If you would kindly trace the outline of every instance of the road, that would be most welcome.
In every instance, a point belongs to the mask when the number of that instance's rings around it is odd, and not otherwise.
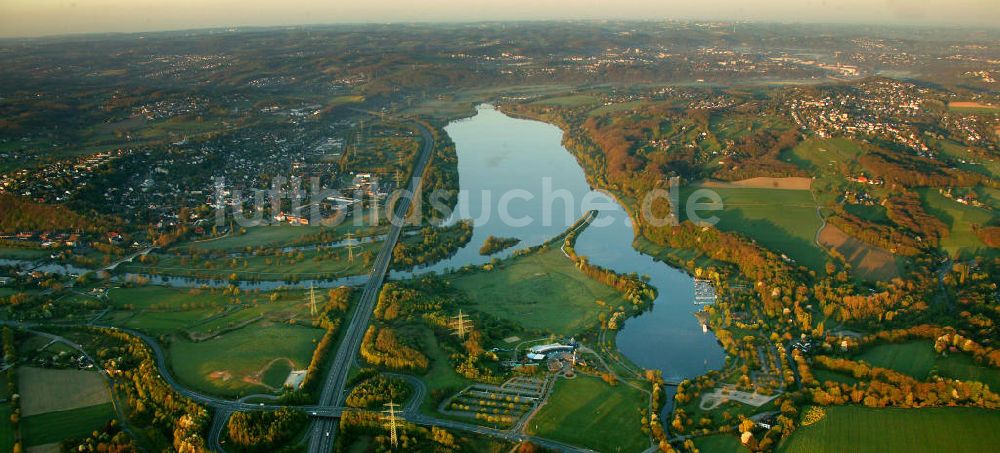
[[[375,260],[373,268],[359,300],[359,305],[346,329],[344,337],[338,348],[329,370],[327,379],[323,386],[319,401],[321,407],[342,407],[346,382],[351,368],[360,347],[363,336],[368,326],[382,285],[392,257],[392,252],[402,232],[403,221],[393,223]],[[336,421],[332,419],[314,420],[310,431],[308,452],[333,452],[336,427]],[[410,194],[419,194],[422,177],[435,145],[434,138],[430,131],[421,125],[417,124],[423,139],[423,145],[413,171],[413,178],[408,189]],[[411,197],[403,196],[398,199],[393,218],[404,219],[411,203]]]
[[[368,326],[396,244],[402,232],[403,222],[396,222],[391,227],[377,256],[359,301],[359,305],[347,327],[345,336],[337,350],[317,405],[294,407],[312,416],[314,420],[309,432],[309,452],[333,452],[337,420],[345,409],[343,405],[345,388],[350,369],[355,362],[363,336]],[[206,446],[218,452],[223,451],[220,441],[227,421],[232,412],[254,410],[274,410],[288,406],[283,404],[247,403],[242,400],[232,400],[214,397],[191,390],[180,384],[169,371],[166,354],[155,339],[141,332],[125,328],[95,324],[96,318],[85,326],[116,329],[138,337],[149,346],[154,354],[160,377],[179,394],[215,410]],[[514,442],[529,441],[548,449],[566,452],[587,452],[591,451],[548,439],[461,422],[435,418],[420,413],[420,406],[426,396],[426,386],[420,379],[410,375],[386,373],[405,380],[414,388],[414,394],[404,408],[403,415],[407,422],[424,426],[435,426],[496,437]],[[434,139],[430,131],[418,124],[423,140],[422,150],[414,168],[414,175],[423,175],[434,148]],[[410,196],[399,197],[394,213],[394,218],[403,219],[411,206]],[[32,331],[69,344],[82,352],[82,348],[62,337],[48,333]],[[408,188],[410,194],[419,194],[421,180],[415,177]],[[7,324],[28,330],[34,324],[0,321],[0,324]],[[151,251],[149,248],[117,262],[112,267]],[[118,414],[122,420],[127,420],[123,414]]]

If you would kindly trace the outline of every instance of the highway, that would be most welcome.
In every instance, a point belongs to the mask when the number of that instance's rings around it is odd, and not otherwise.
[[[356,362],[362,339],[368,326],[392,257],[392,252],[401,235],[403,221],[393,223],[377,256],[349,325],[332,362],[317,405],[291,406],[309,414],[313,420],[309,432],[309,452],[333,452],[337,420],[345,410],[359,410],[343,408],[345,388],[350,369]],[[153,351],[160,377],[179,394],[213,409],[214,413],[205,446],[220,453],[224,451],[220,442],[226,423],[233,412],[255,410],[274,410],[288,406],[283,404],[249,403],[210,396],[192,390],[180,384],[171,373],[165,352],[155,339],[141,332],[132,329],[89,323],[79,327],[99,327],[119,330],[140,338]],[[403,416],[407,422],[423,426],[435,426],[500,438],[514,442],[527,440],[550,450],[568,452],[587,452],[591,451],[551,440],[523,434],[515,430],[500,430],[473,424],[435,418],[419,412],[427,393],[426,385],[418,378],[407,374],[385,373],[387,375],[406,380],[413,389],[413,395],[404,407]],[[423,140],[423,147],[415,166],[409,190],[409,194],[419,194],[421,179],[434,149],[434,139],[430,131],[418,124]],[[393,218],[403,219],[410,208],[411,198],[405,196],[398,199]],[[39,331],[31,331],[66,343],[83,352],[82,347],[61,336]],[[0,320],[0,323],[23,329],[45,326],[40,325]],[[91,361],[99,368],[101,364]]]
[[[394,220],[378,254],[351,321],[347,327],[345,335],[338,348],[322,390],[319,401],[320,407],[338,407],[343,405],[345,387],[349,372],[357,355],[365,332],[368,326],[382,285],[392,257],[392,252],[399,238],[404,222]],[[314,421],[310,431],[308,452],[333,452],[337,423],[332,419],[320,419]],[[414,168],[412,180],[408,189],[410,194],[419,194],[423,174],[435,146],[435,142],[432,133],[421,125],[417,124],[423,139],[423,146]],[[410,196],[400,196],[396,204],[393,219],[404,219],[412,201]]]

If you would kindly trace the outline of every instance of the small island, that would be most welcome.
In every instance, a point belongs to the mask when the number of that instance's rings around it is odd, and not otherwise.
[[[485,240],[479,251],[481,255],[486,256],[491,255],[516,245],[520,242],[520,239],[503,237],[497,237],[490,234]]]

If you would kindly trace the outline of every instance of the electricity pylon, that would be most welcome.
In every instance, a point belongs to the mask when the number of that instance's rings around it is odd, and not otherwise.
[[[313,284],[310,285],[309,304],[311,316],[315,319],[319,315],[318,309],[316,303],[316,299],[315,290]]]
[[[390,432],[390,440],[393,448],[398,448],[397,423],[397,416],[399,413],[396,409],[399,405],[391,402],[384,405],[389,408],[382,412],[388,419],[386,427]]]
[[[348,252],[348,259],[349,263],[354,263],[354,251],[357,245],[354,241],[352,234],[349,232],[345,240],[345,247]]]
[[[468,331],[472,329],[472,320],[466,318],[463,312],[459,309],[459,314],[451,319],[454,320],[452,324],[455,331],[455,335],[459,336],[463,341]]]

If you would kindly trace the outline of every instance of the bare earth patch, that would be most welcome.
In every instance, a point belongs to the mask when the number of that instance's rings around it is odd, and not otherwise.
[[[111,401],[107,387],[97,372],[91,371],[46,369],[30,367],[21,367],[18,371],[22,411],[24,417],[55,411],[62,411],[97,405]]]
[[[232,374],[227,371],[215,371],[209,374],[209,378],[212,380],[220,380],[224,382],[229,380],[232,378]]]
[[[888,280],[899,276],[899,271],[893,255],[884,249],[864,243],[848,235],[834,225],[827,224],[820,233],[819,238],[820,243],[841,253],[852,266],[855,272],[863,278],[874,280]]]
[[[772,189],[795,190],[809,190],[812,182],[812,178],[806,177],[786,177],[782,178],[768,177],[756,177],[732,182],[711,180],[704,181],[700,185],[707,188],[751,188]]]
[[[958,101],[954,102],[951,102],[947,105],[952,108],[977,108],[990,109],[997,107],[989,104],[984,104],[979,102],[969,101]]]

